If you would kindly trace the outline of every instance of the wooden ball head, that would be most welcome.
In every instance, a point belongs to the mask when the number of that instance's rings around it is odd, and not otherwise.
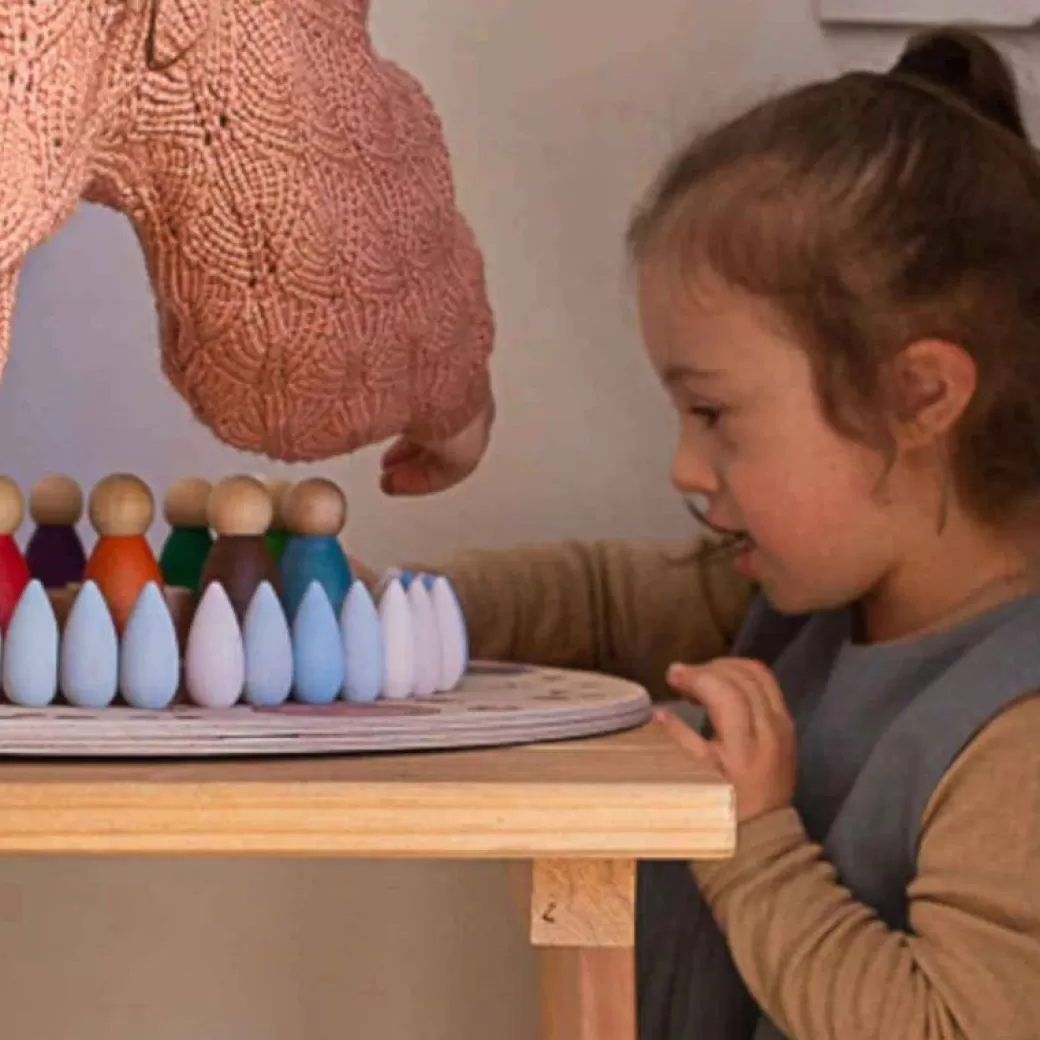
[[[264,476],[259,478],[267,490],[271,499],[273,508],[273,515],[270,529],[277,530],[286,530],[285,507],[287,497],[292,487],[292,483],[289,479],[268,476]]]
[[[218,536],[260,536],[266,533],[272,522],[274,510],[271,495],[260,481],[247,475],[239,475],[224,479],[215,486],[209,496],[207,512],[208,522]]]
[[[21,491],[16,482],[6,476],[0,476],[0,535],[13,535],[20,525],[24,516],[24,501]]]
[[[82,515],[84,503],[82,490],[77,482],[65,474],[53,473],[44,476],[31,489],[29,501],[30,516],[38,526],[49,527],[65,527],[77,525]]]
[[[196,477],[187,477],[175,481],[168,487],[164,497],[163,508],[164,519],[171,528],[205,528],[209,527],[208,510],[209,498],[212,492],[212,485],[207,479]]]
[[[296,484],[290,492],[285,502],[285,520],[287,529],[293,536],[337,536],[345,526],[347,517],[347,505],[345,495],[339,486],[326,478],[308,478]]]
[[[144,535],[152,524],[154,517],[154,499],[148,486],[139,478],[129,474],[112,474],[99,481],[92,490],[88,505],[88,511],[90,522],[100,537],[123,537]]]

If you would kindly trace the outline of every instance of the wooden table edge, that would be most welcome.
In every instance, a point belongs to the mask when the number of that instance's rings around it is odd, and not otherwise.
[[[679,858],[728,856],[734,848],[736,828],[732,789],[724,783],[655,784],[463,783],[412,784],[381,781],[348,783],[168,782],[0,782],[0,855],[16,853],[329,856],[357,858],[493,859],[582,858]]]

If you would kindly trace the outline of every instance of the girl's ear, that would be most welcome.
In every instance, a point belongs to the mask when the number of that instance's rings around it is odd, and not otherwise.
[[[929,339],[913,342],[902,350],[891,363],[889,375],[889,394],[894,435],[898,444],[905,449],[925,447],[950,432],[967,408],[976,390],[977,369],[973,358],[961,347],[945,340]]]

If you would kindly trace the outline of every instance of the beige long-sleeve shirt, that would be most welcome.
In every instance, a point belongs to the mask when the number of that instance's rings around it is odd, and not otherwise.
[[[793,1040],[1040,1040],[1040,696],[1025,697],[986,727],[956,761],[935,792],[922,821],[917,874],[908,891],[910,932],[893,932],[838,883],[819,846],[809,840],[794,809],[783,809],[741,826],[737,854],[727,861],[693,864],[704,895],[727,937],[735,962],[763,1011]],[[504,552],[470,552],[436,568],[453,581],[467,615],[473,656],[593,669],[635,679],[659,699],[668,696],[662,676],[671,661],[699,662],[726,652],[747,606],[751,590],[720,557],[685,546],[602,541],[543,545]]]

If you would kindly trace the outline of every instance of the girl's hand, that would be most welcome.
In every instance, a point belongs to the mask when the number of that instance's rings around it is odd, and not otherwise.
[[[739,823],[789,805],[794,796],[796,760],[794,725],[777,682],[769,669],[756,661],[726,657],[704,666],[672,665],[666,679],[681,697],[704,706],[715,734],[707,740],[667,710],[657,714],[680,744],[702,759],[710,760],[734,787]]]

